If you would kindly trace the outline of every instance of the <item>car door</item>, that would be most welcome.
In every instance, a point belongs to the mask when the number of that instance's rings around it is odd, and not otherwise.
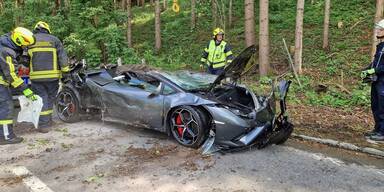
[[[158,85],[158,87],[150,87],[147,83],[145,88],[127,83],[115,82],[105,86],[102,92],[102,98],[104,107],[108,113],[109,116],[115,118],[128,124],[136,125],[154,129],[161,129],[162,127],[163,108],[164,96],[160,94],[161,84]],[[156,94],[156,89],[158,91]]]

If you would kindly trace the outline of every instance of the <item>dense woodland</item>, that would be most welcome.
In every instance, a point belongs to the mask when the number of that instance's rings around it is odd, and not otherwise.
[[[362,84],[359,78],[360,70],[370,62],[372,45],[374,41],[373,28],[374,21],[382,18],[383,6],[382,0],[275,0],[271,1],[265,0],[254,1],[250,0],[126,0],[0,0],[0,33],[6,33],[16,26],[22,26],[32,29],[36,22],[42,20],[49,23],[54,34],[62,40],[69,55],[78,59],[85,59],[90,66],[96,67],[103,63],[116,63],[120,56],[124,64],[136,64],[143,63],[166,70],[190,69],[199,70],[199,58],[204,47],[211,37],[212,29],[222,27],[226,32],[226,39],[231,45],[236,56],[247,46],[255,43],[261,48],[250,65],[246,79],[256,89],[270,78],[281,76],[292,79],[295,83],[292,88],[296,96],[289,97],[292,103],[316,106],[327,106],[348,109],[356,107],[369,108],[369,86]],[[283,38],[288,46],[284,47]],[[292,57],[292,65],[288,56]]]

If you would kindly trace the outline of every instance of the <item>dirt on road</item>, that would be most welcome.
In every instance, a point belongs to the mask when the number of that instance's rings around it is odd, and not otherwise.
[[[381,143],[369,141],[364,137],[364,133],[370,132],[373,128],[373,124],[374,124],[371,112],[366,109],[360,108],[356,108],[352,110],[347,110],[328,107],[317,107],[302,105],[293,105],[289,106],[290,116],[295,126],[295,133],[315,137],[326,139],[331,139],[354,144],[361,147],[372,147],[380,150],[384,150],[384,143]]]
[[[28,191],[28,180],[30,175],[20,176],[12,174],[17,167],[24,167],[54,191],[182,191],[308,191],[328,191],[333,188],[337,191],[380,191],[384,186],[384,172],[381,167],[377,166],[384,159],[372,159],[355,162],[350,161],[346,163],[315,151],[315,154],[295,149],[304,143],[293,143],[293,139],[285,146],[271,146],[261,150],[244,151],[239,153],[223,154],[218,153],[211,156],[202,156],[198,150],[182,147],[166,135],[155,131],[137,128],[131,128],[118,124],[93,120],[73,124],[57,123],[52,131],[47,134],[39,133],[27,126],[17,126],[17,134],[26,138],[22,144],[14,145],[0,146],[0,192],[11,192]],[[342,153],[336,152],[342,160]]]

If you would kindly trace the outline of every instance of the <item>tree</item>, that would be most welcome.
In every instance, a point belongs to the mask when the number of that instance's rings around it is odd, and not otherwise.
[[[255,30],[254,11],[254,1],[252,0],[245,0],[245,39],[245,43],[247,47],[255,44],[256,43],[255,39]]]
[[[219,10],[219,23],[220,21],[219,25],[223,27],[225,31],[226,24],[226,20],[225,7],[224,1],[223,0],[219,2],[221,2],[221,4],[222,5],[218,6]]]
[[[145,7],[145,0],[141,0],[141,6],[144,7]]]
[[[121,3],[120,5],[121,9],[126,10],[127,6],[127,2],[129,1],[126,0],[121,0],[120,4]],[[128,2],[131,4],[131,1]]]
[[[131,0],[125,0],[126,2],[127,19],[127,31],[126,35],[127,37],[127,41],[128,47],[132,48],[132,21],[131,23],[132,18],[131,7]]]
[[[295,69],[298,74],[302,74],[302,52],[303,44],[302,46],[303,30],[303,23],[304,5],[305,1],[303,0],[298,0],[297,3],[297,11],[296,20],[295,39],[295,52],[294,57]]]
[[[160,6],[160,0],[156,0],[155,5],[155,46],[157,53],[161,48],[161,24],[160,15],[161,11]]]
[[[113,0],[113,5],[114,9],[117,9],[118,5],[118,4],[117,0]]]
[[[0,13],[2,13],[4,8],[4,0],[0,0]]]
[[[196,0],[191,0],[191,29],[195,29],[196,25]]]
[[[55,5],[52,11],[52,16],[53,16],[57,15],[57,11],[60,9],[61,5],[61,0],[55,0]]]
[[[19,26],[21,22],[22,19],[20,13],[21,13],[24,11],[22,10],[24,6],[24,0],[15,0],[15,7],[18,11],[18,13],[16,17],[15,26]]]
[[[233,4],[232,0],[229,0],[228,16],[228,26],[231,28],[233,24],[232,21],[232,10]]]
[[[382,18],[383,16],[383,12],[384,0],[376,0],[376,11],[374,19],[374,23],[375,23],[379,22]],[[377,38],[376,37],[377,32],[375,28],[373,29],[372,44],[371,53],[371,57],[372,59],[376,51]]]
[[[269,18],[268,14],[269,4],[269,0],[260,0],[260,20],[259,45],[259,71],[261,76],[267,75],[269,68]]]
[[[217,26],[217,4],[216,0],[211,0],[212,17],[213,23],[212,23],[214,28],[218,27]]]
[[[69,13],[70,4],[70,0],[64,0],[64,6],[67,12],[68,11]]]
[[[169,0],[163,0],[163,9],[166,10],[168,6],[168,2],[167,1]]]
[[[324,17],[324,23],[323,40],[323,44],[322,48],[327,51],[329,50],[329,29],[330,11],[330,0],[325,0]]]

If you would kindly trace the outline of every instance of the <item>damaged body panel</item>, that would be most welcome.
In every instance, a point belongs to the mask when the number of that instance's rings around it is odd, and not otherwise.
[[[204,73],[197,73],[185,71],[173,72],[143,71],[129,70],[117,73],[115,68],[102,69],[98,71],[87,72],[81,64],[77,64],[71,71],[71,75],[66,81],[57,98],[56,104],[59,118],[66,122],[74,122],[80,120],[80,116],[87,114],[99,114],[103,120],[120,122],[126,124],[149,128],[172,135],[176,141],[185,146],[195,148],[202,147],[204,152],[210,152],[220,150],[241,149],[245,147],[254,146],[261,148],[273,143],[278,144],[284,143],[293,131],[293,127],[285,113],[286,109],[285,101],[289,87],[291,81],[282,81],[279,85],[280,97],[276,99],[273,90],[268,96],[260,96],[253,92],[245,86],[237,83],[246,64],[257,49],[252,46],[243,51],[225,70],[221,75],[217,76]],[[280,113],[276,115],[275,100],[280,104]],[[231,82],[222,82],[230,77]]]

